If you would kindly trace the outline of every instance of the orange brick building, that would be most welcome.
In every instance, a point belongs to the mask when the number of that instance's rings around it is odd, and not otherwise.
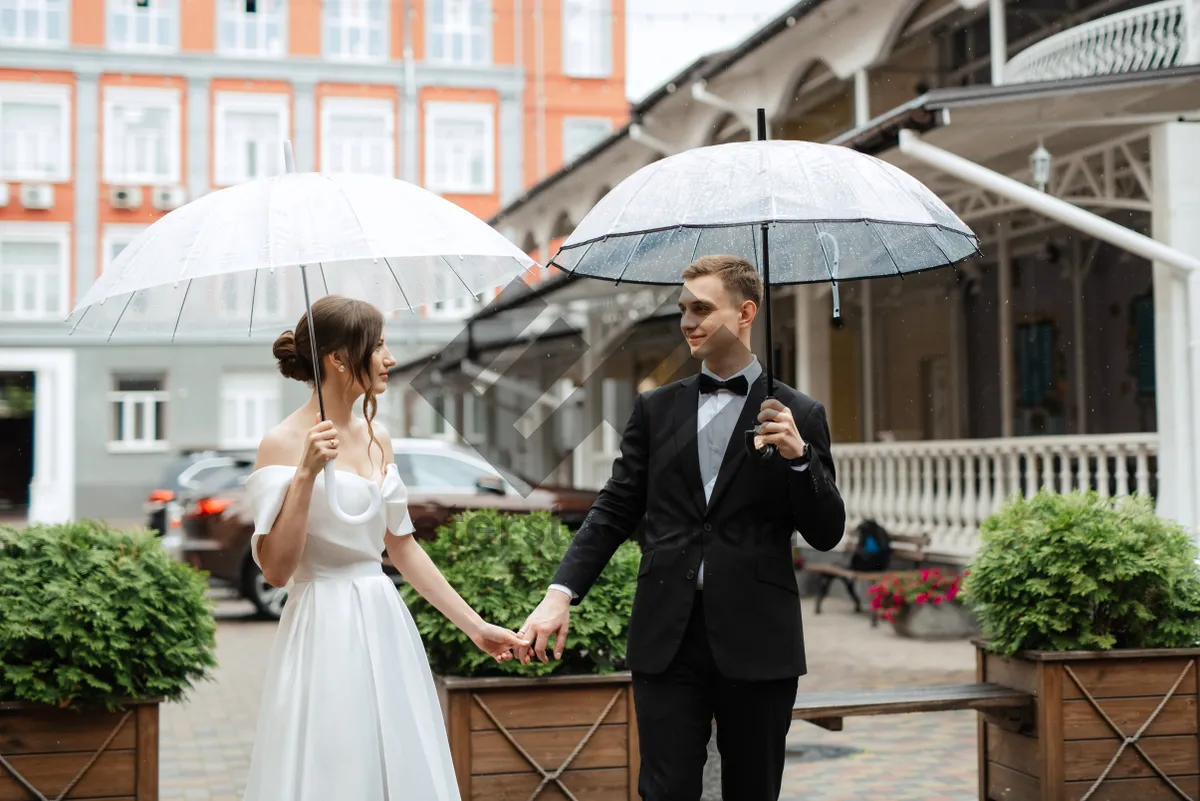
[[[104,346],[68,337],[62,320],[98,274],[142,228],[164,213],[210,190],[283,170],[281,140],[292,139],[298,169],[380,172],[421,184],[486,219],[533,184],[626,122],[624,0],[0,0],[0,375],[35,376],[21,381],[38,386],[34,426],[58,425],[54,437],[39,427],[29,471],[30,506],[56,510],[50,515],[109,514],[113,475],[132,483],[154,480],[163,460],[132,458],[201,445],[250,443],[278,408],[280,390],[270,376],[269,349],[256,340],[216,341],[164,350],[152,342]],[[470,308],[463,302],[424,311],[424,320],[403,330],[405,348],[428,348],[451,337]],[[232,373],[201,389],[192,376]]]

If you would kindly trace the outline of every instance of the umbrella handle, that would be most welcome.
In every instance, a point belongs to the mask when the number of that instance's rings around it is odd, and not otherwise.
[[[337,471],[334,467],[333,461],[328,461],[324,467],[326,492],[330,509],[337,518],[347,524],[356,525],[368,521],[376,515],[381,505],[382,499],[380,493],[373,493],[367,510],[357,515],[352,515],[342,510],[338,502],[334,476]]]

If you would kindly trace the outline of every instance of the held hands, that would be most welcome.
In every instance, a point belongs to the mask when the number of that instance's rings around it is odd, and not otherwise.
[[[556,589],[550,589],[518,633],[526,637],[538,659],[544,663],[549,661],[546,651],[551,636],[554,636],[554,659],[561,659],[569,629],[570,599],[566,594]],[[516,657],[523,665],[529,663],[531,647],[526,646],[516,649]]]
[[[323,470],[327,463],[336,459],[339,442],[338,432],[332,423],[328,421],[321,421],[318,416],[316,424],[307,434],[305,448],[300,467],[310,475],[315,475]]]
[[[763,402],[758,418],[759,424],[759,434],[755,439],[755,446],[760,449],[766,444],[774,445],[782,457],[789,460],[802,457],[805,444],[798,431],[790,409],[774,398],[768,398]]]
[[[469,636],[475,645],[501,663],[513,658],[514,651],[529,645],[530,641],[504,628],[491,624],[484,623]]]

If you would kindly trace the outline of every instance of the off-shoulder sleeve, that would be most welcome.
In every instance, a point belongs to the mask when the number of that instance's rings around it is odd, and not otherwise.
[[[408,508],[408,496],[407,489],[403,482],[395,465],[389,465],[383,486],[382,493],[387,530],[394,535],[399,536],[409,535],[415,531]]]
[[[245,485],[247,495],[253,514],[254,529],[251,540],[251,555],[257,565],[262,568],[258,550],[259,539],[269,533],[281,509],[295,471],[295,467],[279,466],[266,466],[255,471],[246,478]]]

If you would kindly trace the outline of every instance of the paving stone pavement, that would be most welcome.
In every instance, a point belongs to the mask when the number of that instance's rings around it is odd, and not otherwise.
[[[797,720],[788,737],[789,759],[780,801],[874,801],[885,796],[890,801],[971,801],[977,798],[976,713],[954,712],[846,719],[844,732],[831,732]],[[219,666],[212,681],[201,683],[184,702],[165,705],[162,710],[160,797],[166,801],[241,801],[248,768],[267,654],[275,632],[274,623],[255,620],[248,604],[222,598],[217,601]],[[898,638],[887,625],[872,629],[866,616],[853,614],[847,601],[830,597],[821,615],[814,614],[811,601],[804,601],[804,625],[810,674],[801,679],[800,691],[899,686],[972,681],[974,673],[974,649],[965,641],[926,643]]]

